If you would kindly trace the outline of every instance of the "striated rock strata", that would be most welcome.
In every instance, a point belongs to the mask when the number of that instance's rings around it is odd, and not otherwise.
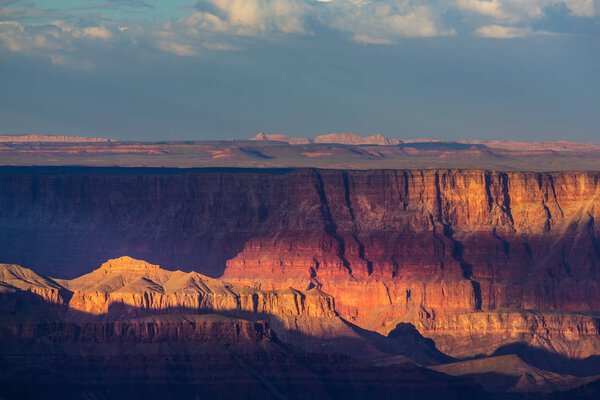
[[[463,355],[468,342],[474,347],[480,329],[490,341],[472,348],[473,355],[496,342],[505,343],[503,337],[534,343],[571,355],[569,340],[597,341],[597,321],[594,313],[600,310],[600,172],[535,173],[470,170],[375,170],[367,171],[303,170],[241,170],[36,169],[30,170],[4,170],[0,175],[0,256],[6,261],[38,266],[41,273],[59,277],[71,277],[90,271],[80,266],[93,264],[124,253],[168,266],[179,266],[215,277],[223,275],[223,282],[193,275],[157,273],[149,280],[132,279],[108,291],[65,283],[73,292],[72,306],[86,312],[103,312],[109,308],[142,304],[140,308],[195,307],[210,303],[210,307],[243,310],[273,309],[275,313],[297,313],[296,303],[304,301],[305,313],[323,313],[325,299],[335,298],[335,311],[344,319],[366,329],[386,334],[403,322],[410,322],[447,349]],[[211,294],[200,297],[177,289],[177,278],[212,286]],[[577,357],[596,354],[597,346],[589,343]],[[236,296],[228,297],[224,281],[231,285]],[[108,266],[92,276],[110,276]],[[579,332],[571,337],[551,332]],[[514,310],[511,318],[504,318],[504,310]]]

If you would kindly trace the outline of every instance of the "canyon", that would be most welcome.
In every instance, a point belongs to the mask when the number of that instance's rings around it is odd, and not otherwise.
[[[75,343],[102,343],[110,348],[126,342],[211,343],[246,343],[250,353],[291,351],[304,367],[311,354],[319,354],[319,367],[345,356],[355,372],[374,365],[387,371],[403,368],[422,375],[424,366],[455,375],[470,375],[478,368],[490,373],[490,363],[456,367],[453,363],[485,357],[499,371],[516,368],[521,372],[501,390],[524,391],[567,389],[590,381],[600,373],[600,171],[531,172],[471,169],[347,170],[295,169],[24,167],[0,167],[0,261],[0,306],[10,317],[2,321],[2,342],[51,343],[69,348]],[[484,387],[499,387],[484,380]]]

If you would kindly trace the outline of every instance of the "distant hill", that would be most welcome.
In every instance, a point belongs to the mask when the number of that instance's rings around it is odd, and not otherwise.
[[[320,135],[313,138],[289,137],[282,134],[271,134],[259,133],[249,140],[266,141],[275,141],[286,142],[290,144],[310,144],[314,143],[327,144],[367,145],[393,145],[401,143],[401,140],[394,138],[390,139],[381,134],[376,134],[369,136],[363,136],[353,133],[332,133]]]
[[[447,140],[428,138],[409,138],[403,139],[387,137],[381,134],[376,134],[368,136],[363,136],[353,133],[333,133],[318,135],[313,138],[297,137],[291,137],[281,134],[271,134],[259,133],[249,140],[256,141],[284,142],[295,145],[316,144],[372,145],[388,146],[393,145],[400,145],[404,147],[428,148],[432,149],[442,147],[466,148],[475,146],[512,151],[557,151],[561,152],[570,151],[595,151],[600,150],[600,144],[596,144],[565,141],[531,142],[504,140]]]
[[[20,135],[0,135],[0,142],[7,143],[39,142],[48,143],[78,143],[101,142],[109,142],[112,140],[105,138],[75,136],[52,135],[34,134],[22,134]]]

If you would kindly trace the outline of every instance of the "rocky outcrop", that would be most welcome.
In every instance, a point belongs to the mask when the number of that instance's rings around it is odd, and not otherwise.
[[[195,272],[170,271],[162,269],[158,266],[128,257],[121,257],[104,263],[99,269],[78,278],[68,281],[59,281],[74,293],[68,305],[70,310],[91,314],[114,314],[137,315],[149,312],[154,313],[163,311],[168,312],[175,310],[241,312],[289,317],[316,317],[331,318],[335,316],[334,299],[317,288],[302,292],[291,288],[272,291],[254,290],[248,287],[232,284],[204,276]]]
[[[129,319],[113,321],[89,321],[83,322],[61,321],[30,321],[16,322],[7,326],[0,324],[0,340],[6,342],[17,340],[25,342],[32,342],[42,339],[49,340],[54,343],[132,343],[185,342],[206,344],[211,343],[258,343],[262,341],[277,340],[269,325],[263,321],[250,321],[242,319],[236,319],[213,315],[166,315],[134,319]]]
[[[290,288],[275,290],[260,290],[207,277],[194,272],[170,271],[144,261],[125,256],[105,262],[99,269],[75,279],[52,281],[69,302],[58,304],[44,302],[42,298],[20,289],[0,292],[0,315],[10,315],[8,326],[2,326],[5,340],[12,336],[24,339],[35,339],[35,335],[50,336],[55,340],[72,341],[86,340],[97,341],[154,340],[153,333],[162,338],[165,331],[169,340],[185,340],[189,336],[200,335],[234,338],[224,333],[211,332],[203,328],[196,331],[196,319],[206,320],[206,314],[216,314],[234,321],[241,318],[263,324],[265,320],[277,331],[281,340],[307,350],[322,353],[344,353],[361,359],[402,354],[408,354],[417,362],[428,365],[449,358],[436,350],[432,342],[423,338],[414,328],[396,332],[393,340],[372,332],[364,331],[340,318],[335,309],[333,298],[315,287],[301,291]],[[247,328],[230,328],[238,334]],[[16,286],[25,286],[25,282],[15,282]],[[9,285],[1,280],[0,285]],[[103,335],[103,340],[95,335]]]
[[[39,297],[42,302],[53,304],[67,304],[70,296],[67,290],[56,282],[48,278],[42,276],[29,269],[13,264],[0,264],[0,294],[7,293],[5,294],[20,292],[24,292],[29,293],[36,297]]]
[[[144,276],[127,272],[128,279],[111,281],[113,268],[103,267],[88,279],[95,285],[69,286],[74,295],[70,304],[79,311],[95,313],[179,307],[263,312],[290,315],[325,315],[334,297],[336,313],[361,327],[387,335],[399,322],[411,322],[432,336],[458,325],[452,319],[473,314],[479,320],[460,323],[482,325],[505,324],[490,341],[495,342],[510,327],[500,311],[505,309],[537,311],[558,330],[566,326],[580,326],[573,319],[554,320],[546,315],[590,314],[600,309],[599,269],[600,265],[600,172],[535,173],[470,170],[382,170],[360,171],[311,170],[240,170],[64,169],[6,170],[0,174],[0,241],[0,256],[10,262],[19,258],[53,276],[74,276],[90,270],[81,268],[121,254],[129,254],[171,267],[176,266],[213,276],[224,275],[220,281],[196,273],[167,273],[149,267]],[[531,331],[538,320],[526,317],[517,331]],[[551,345],[559,351],[570,352],[557,343]],[[559,341],[569,339],[554,335],[548,340]],[[111,289],[93,286],[101,283]]]
[[[314,142],[311,138],[294,137],[290,137],[282,134],[267,134],[262,132],[257,134],[249,140],[256,141],[267,141],[284,142],[290,144],[309,144]]]
[[[596,315],[584,315],[576,313],[540,312],[517,310],[500,310],[502,311],[459,314],[421,320],[419,330],[429,337],[433,338],[439,349],[456,357],[470,357],[480,355],[491,355],[513,344],[546,351],[550,354],[560,354],[570,359],[583,359],[592,355],[600,355],[600,318]]]
[[[293,346],[280,343],[266,323],[206,315],[164,316],[114,321],[72,322],[32,322],[14,325],[12,332],[4,329],[8,321],[0,322],[0,396],[5,399],[41,398],[46,397],[66,399],[92,398],[97,399],[179,399],[183,398],[296,399],[389,399],[401,393],[406,398],[435,399],[441,391],[447,399],[485,399],[490,398],[479,386],[464,379],[455,378],[419,367],[408,361],[400,365],[377,366],[338,354],[308,353]]]
[[[281,134],[271,134],[259,133],[249,140],[260,141],[270,141],[283,142],[295,145],[301,145],[317,143],[354,145],[393,145],[401,143],[400,139],[388,138],[381,134],[376,134],[365,137],[357,134],[344,132],[346,133],[332,133],[320,135],[313,138],[291,137]]]
[[[493,392],[544,392],[563,391],[573,387],[580,386],[599,378],[591,377],[583,378],[546,371],[529,365],[516,355],[500,356],[463,361],[431,367],[431,369],[454,376],[469,376],[482,385],[487,390]]]
[[[400,143],[400,139],[390,139],[381,134],[376,134],[364,137],[353,133],[331,133],[317,136],[313,139],[314,143],[334,143],[356,145],[392,145]]]
[[[29,142],[37,142],[60,143],[97,143],[95,142],[103,143],[110,142],[110,139],[103,138],[87,137],[74,136],[54,135],[32,134],[23,134],[21,135],[0,135],[0,142],[16,143]]]

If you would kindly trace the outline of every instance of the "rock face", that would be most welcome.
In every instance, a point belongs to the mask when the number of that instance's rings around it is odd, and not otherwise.
[[[434,370],[455,376],[471,376],[489,391],[494,392],[548,392],[564,390],[584,384],[597,379],[597,377],[587,378],[578,378],[574,376],[564,375],[542,370],[531,366],[515,355],[500,356],[464,361],[431,367]]]
[[[443,351],[459,357],[467,357],[479,354],[491,355],[504,347],[517,343],[523,346],[545,350],[552,354],[560,354],[571,359],[581,359],[594,355],[600,355],[600,318],[596,315],[589,315],[574,313],[514,310],[510,311],[498,310],[500,311],[459,314],[421,320],[420,330],[435,339],[436,345]]]
[[[434,399],[442,389],[449,399],[488,398],[479,386],[465,380],[452,378],[420,367],[409,361],[379,366],[340,354],[355,352],[363,357],[380,357],[389,354],[377,349],[385,338],[388,351],[408,340],[411,348],[407,353],[416,356],[424,349],[432,361],[440,357],[431,343],[409,329],[399,330],[393,338],[373,337],[370,344],[337,316],[331,297],[314,288],[302,292],[292,289],[265,292],[209,278],[194,272],[168,271],[150,263],[126,257],[106,261],[99,269],[76,279],[54,281],[15,265],[0,265],[0,284],[13,289],[0,292],[0,396],[4,399],[38,398],[45,396],[68,399],[91,398],[101,399],[184,398],[281,398],[386,399],[400,392],[411,398]],[[30,309],[5,307],[11,298],[29,295]],[[45,290],[55,289],[66,295],[58,301]],[[282,336],[277,335],[265,319],[273,320]],[[311,340],[318,344],[310,354],[305,349]]]
[[[40,332],[52,336],[54,340],[64,340],[77,342],[81,339],[90,341],[115,340],[161,340],[165,332],[170,340],[185,340],[190,336],[201,342],[201,335],[211,336],[210,330],[197,327],[186,319],[172,319],[177,315],[217,314],[235,319],[249,319],[260,325],[266,321],[279,332],[279,338],[307,350],[322,353],[341,353],[360,358],[386,357],[401,354],[410,354],[412,359],[422,364],[429,364],[450,359],[437,350],[431,341],[424,339],[414,328],[397,333],[392,339],[375,333],[363,331],[340,318],[336,312],[333,298],[315,287],[301,291],[291,288],[265,291],[204,276],[195,272],[169,271],[144,261],[125,256],[107,261],[99,269],[75,279],[52,281],[16,265],[0,265],[0,271],[7,281],[0,280],[0,284],[14,289],[0,293],[0,314],[12,316],[7,325],[3,326],[5,339],[11,335],[27,339]],[[32,277],[62,294],[59,301],[38,289],[33,291],[28,280]],[[238,333],[248,330],[245,324],[229,329]],[[218,334],[231,341],[238,340],[230,335]],[[161,321],[139,319],[159,316]],[[49,323],[39,323],[40,319],[49,319]],[[269,329],[266,325],[260,330],[265,332]]]
[[[262,141],[277,141],[297,145],[319,143],[335,144],[358,145],[394,145],[402,142],[398,139],[393,138],[391,139],[379,134],[375,134],[367,137],[352,133],[332,133],[320,135],[313,138],[291,137],[281,134],[271,134],[259,133],[249,140]]]
[[[68,306],[72,310],[92,314],[124,313],[135,316],[149,310],[153,313],[163,310],[187,310],[237,311],[276,315],[282,317],[298,317],[302,316],[331,318],[335,316],[334,301],[332,297],[315,288],[303,292],[290,288],[284,290],[270,291],[253,290],[247,287],[232,285],[194,272],[168,271],[146,262],[128,257],[121,257],[109,261],[91,273],[69,281],[60,281],[74,293]]]
[[[13,324],[8,328],[3,325],[0,331],[0,340],[7,341],[17,339],[21,341],[33,343],[37,340],[50,337],[52,342],[72,344],[79,343],[153,343],[170,341],[209,344],[230,343],[241,344],[277,340],[269,325],[265,321],[256,322],[240,319],[235,319],[211,315],[171,315],[165,316],[113,321],[91,322],[52,321],[38,322],[27,321]]]
[[[42,276],[29,269],[17,265],[9,264],[0,264],[0,295],[8,295],[22,292],[26,296],[31,295],[31,297],[39,298],[43,303],[59,305],[66,305],[70,298],[70,292],[56,282],[48,278]],[[17,304],[14,297],[8,296],[1,296],[0,301],[12,300],[8,303],[3,303],[4,310],[17,311]],[[24,296],[16,296],[18,298]]]
[[[546,337],[557,351],[571,355],[571,341],[591,339],[581,357],[597,353],[597,320],[590,314],[600,310],[600,172],[529,173],[470,170],[383,170],[361,171],[310,170],[226,170],[28,169],[3,171],[0,175],[0,259],[36,266],[41,273],[67,278],[86,272],[80,265],[97,265],[106,258],[127,254],[169,266],[179,266],[215,277],[223,274],[223,282],[192,274],[167,274],[146,265],[150,279],[137,279],[135,272],[113,291],[110,276],[115,267],[105,266],[87,279],[80,278],[68,284],[73,293],[72,306],[86,312],[99,312],[119,305],[152,308],[209,304],[212,308],[244,310],[265,307],[277,312],[298,313],[297,303],[308,313],[324,313],[332,296],[339,316],[364,328],[386,334],[400,322],[410,322],[451,351],[462,354],[466,343],[475,343],[480,331],[492,333],[483,348],[503,337]],[[191,295],[179,286],[178,279],[189,282],[200,289]],[[244,285],[252,288],[251,296],[237,290]],[[503,310],[514,310],[514,318],[504,318]],[[93,285],[109,285],[111,290],[98,290]],[[551,332],[575,332],[571,338]]]
[[[110,139],[104,138],[85,137],[73,136],[50,135],[34,134],[24,134],[20,135],[0,135],[0,142],[15,143],[41,142],[48,143],[105,143],[110,142]]]
[[[334,399],[389,399],[400,393],[406,398],[435,399],[442,391],[447,399],[487,399],[491,397],[476,384],[422,368],[410,363],[379,367],[342,355],[308,353],[279,341],[267,324],[211,315],[179,315],[115,321],[67,323],[33,322],[21,325],[9,332],[0,328],[0,396],[5,399],[41,398],[46,397],[66,399],[179,399],[183,398],[248,399],[307,399],[311,398]]]
[[[400,140],[388,138],[380,134],[376,134],[365,137],[352,133],[331,133],[329,134],[319,135],[313,139],[315,143],[337,143],[342,144],[363,145],[367,144],[376,145],[391,145],[400,143]]]

